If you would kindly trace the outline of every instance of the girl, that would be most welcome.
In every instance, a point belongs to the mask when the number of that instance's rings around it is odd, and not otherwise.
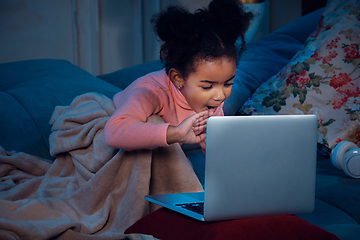
[[[200,9],[193,14],[181,7],[170,7],[165,11],[153,17],[151,21],[158,36],[162,41],[160,57],[166,69],[148,74],[136,80],[123,91],[116,94],[113,99],[116,109],[106,124],[104,134],[106,143],[111,147],[133,152],[133,150],[143,153],[151,150],[151,165],[149,165],[150,181],[142,184],[152,194],[198,191],[204,190],[193,170],[191,165],[179,145],[200,143],[203,151],[205,150],[206,126],[206,121],[208,117],[216,115],[223,115],[222,107],[224,102],[230,95],[235,73],[237,58],[245,48],[244,36],[253,15],[244,11],[242,6],[238,1],[228,0],[213,0],[206,9]],[[235,46],[239,37],[241,42],[240,46]]]
[[[223,115],[222,107],[224,102],[230,95],[236,68],[237,58],[245,48],[244,35],[248,27],[253,15],[244,11],[239,1],[225,0],[214,0],[209,5],[208,9],[200,9],[193,14],[180,7],[170,7],[164,12],[152,18],[154,29],[158,36],[163,42],[160,53],[160,58],[165,64],[165,69],[160,71],[151,73],[137,80],[124,90],[115,95],[113,100],[116,107],[115,111],[105,128],[105,141],[111,147],[129,151],[137,149],[152,149],[169,146],[175,143],[200,144],[203,150],[205,149],[205,137],[206,119],[213,115]],[[235,45],[238,38],[242,40],[238,49]],[[164,122],[157,118],[152,116],[159,116]]]

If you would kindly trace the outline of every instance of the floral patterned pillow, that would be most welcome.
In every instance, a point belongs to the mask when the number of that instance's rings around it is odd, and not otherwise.
[[[240,114],[317,114],[319,121],[318,126],[318,142],[330,148],[340,141],[345,140],[355,142],[360,148],[360,55],[359,51],[360,41],[360,0],[329,0],[319,23],[318,29],[307,39],[304,45],[288,64],[277,74],[261,85],[240,109]]]

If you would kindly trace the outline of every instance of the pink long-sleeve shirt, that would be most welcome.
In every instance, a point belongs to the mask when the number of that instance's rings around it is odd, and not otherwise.
[[[166,138],[166,134],[169,124],[173,126],[177,126],[185,119],[196,112],[190,107],[185,98],[170,80],[164,69],[156,72],[150,73],[136,80],[124,90],[116,94],[113,99],[116,110],[106,124],[104,134],[106,143],[111,147],[121,149],[128,151],[139,149],[153,149],[168,146]],[[145,122],[148,117],[155,114],[161,117],[167,123],[157,124]],[[215,115],[223,115],[222,105],[216,110]],[[205,140],[199,144],[204,152],[206,145]]]

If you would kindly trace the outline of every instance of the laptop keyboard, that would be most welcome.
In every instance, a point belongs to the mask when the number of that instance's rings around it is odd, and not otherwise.
[[[186,209],[190,210],[199,214],[203,215],[204,203],[205,202],[196,202],[194,203],[188,203],[176,204],[176,206],[179,206]]]

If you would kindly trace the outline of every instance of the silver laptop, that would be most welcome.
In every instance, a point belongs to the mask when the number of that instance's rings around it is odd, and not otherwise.
[[[207,124],[207,137],[204,192],[151,195],[146,196],[145,199],[152,202],[202,221],[214,221],[278,215],[309,213],[314,210],[315,198],[316,165],[317,151],[317,135],[318,123],[316,115],[270,115],[265,116],[235,116],[213,117],[209,118]]]

